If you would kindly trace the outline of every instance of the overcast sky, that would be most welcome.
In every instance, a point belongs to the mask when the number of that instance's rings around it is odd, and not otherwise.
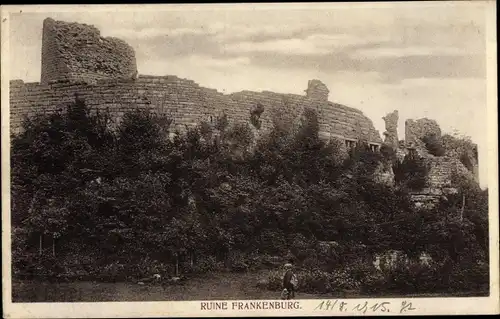
[[[404,139],[404,121],[409,118],[428,117],[437,120],[444,132],[458,131],[471,137],[479,145],[481,185],[487,185],[486,69],[487,26],[485,6],[478,4],[394,4],[372,3],[347,6],[338,4],[301,7],[293,5],[213,6],[164,6],[160,9],[96,12],[86,9],[79,11],[67,6],[62,11],[32,13],[27,10],[10,16],[10,78],[39,82],[42,29],[42,22],[46,17],[95,25],[103,36],[115,36],[126,40],[136,51],[139,74],[160,75],[175,75],[194,80],[200,84],[226,93],[244,90],[268,90],[277,92],[303,94],[309,79],[318,78],[330,88],[330,100],[360,109],[373,120],[375,127],[383,134],[384,128],[383,115],[397,109],[400,115],[399,138]]]

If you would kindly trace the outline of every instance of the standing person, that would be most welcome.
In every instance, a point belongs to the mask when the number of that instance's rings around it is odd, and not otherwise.
[[[295,298],[295,292],[298,284],[298,280],[293,268],[293,261],[291,258],[288,263],[284,265],[285,273],[283,277],[283,287],[285,291],[286,289],[286,299],[291,299]]]

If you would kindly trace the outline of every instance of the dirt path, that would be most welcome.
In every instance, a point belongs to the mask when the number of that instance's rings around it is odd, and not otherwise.
[[[177,301],[184,300],[261,299],[279,299],[279,292],[265,290],[255,287],[258,280],[266,277],[267,272],[238,274],[226,273],[214,274],[204,277],[190,279],[183,285],[174,285],[163,288],[158,285],[139,285],[135,283],[105,283],[89,282],[55,283],[26,282],[13,283],[13,301],[22,302],[64,302],[117,301]],[[321,298],[321,295],[304,294],[298,293],[296,299],[314,299]]]

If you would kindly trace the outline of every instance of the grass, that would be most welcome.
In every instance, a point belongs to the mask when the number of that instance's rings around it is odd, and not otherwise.
[[[270,291],[257,288],[256,284],[258,280],[267,277],[267,272],[262,271],[257,273],[217,273],[189,279],[184,285],[169,285],[164,288],[159,285],[151,284],[141,285],[131,282],[118,282],[114,283],[86,282],[53,283],[34,281],[13,281],[13,302],[82,302],[127,301],[176,301],[199,300],[217,300],[228,299],[232,300],[245,299],[279,299],[280,292]],[[298,294],[296,299],[306,299],[321,298],[322,295]]]
[[[167,301],[212,300],[279,299],[280,292],[257,288],[256,284],[259,279],[267,278],[268,271],[249,273],[216,273],[190,279],[183,285],[170,285],[163,288],[159,285],[141,285],[131,282],[104,283],[87,281],[63,283],[52,283],[36,281],[13,281],[12,285],[13,295],[12,302],[94,302],[117,301]],[[299,291],[296,296],[297,299],[349,298],[362,297],[355,292],[339,292],[335,294],[306,294]],[[426,294],[424,295],[414,295],[405,297],[442,297],[442,294]],[[471,294],[455,294],[455,296],[467,296]],[[379,297],[399,297],[397,296],[375,296]]]

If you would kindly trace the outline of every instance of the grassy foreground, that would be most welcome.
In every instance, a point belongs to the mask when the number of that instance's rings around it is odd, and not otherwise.
[[[81,282],[55,283],[27,281],[16,281],[12,282],[13,302],[94,302],[117,301],[173,301],[204,300],[279,299],[279,292],[262,289],[256,287],[257,280],[266,278],[268,271],[241,273],[216,273],[197,278],[191,278],[182,285],[170,285],[163,288],[159,285],[141,285],[131,282],[103,283],[85,281]],[[306,294],[299,291],[296,297],[298,299],[354,298],[362,296],[355,292],[341,292],[329,294]],[[443,295],[426,294],[406,297],[438,297]],[[456,294],[457,297],[471,295],[478,296],[478,292],[469,294]],[[372,296],[376,297],[399,297],[397,296]]]
[[[131,282],[106,283],[92,282],[49,283],[45,282],[23,281],[13,281],[13,302],[78,302],[121,301],[184,301],[188,300],[257,299],[278,299],[281,293],[257,288],[256,284],[259,279],[266,278],[267,272],[237,274],[233,273],[216,273],[196,278],[191,278],[182,285],[168,285],[163,288],[159,285],[150,284],[142,285]],[[314,299],[321,298],[321,295],[304,294],[297,294],[297,299]]]

